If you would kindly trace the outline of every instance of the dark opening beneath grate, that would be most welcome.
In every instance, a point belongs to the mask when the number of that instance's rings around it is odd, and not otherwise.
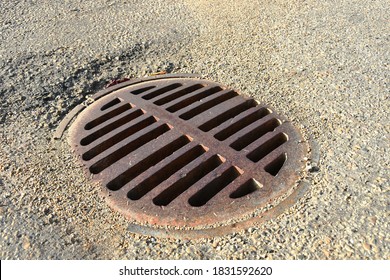
[[[168,226],[208,227],[234,219],[264,206],[269,202],[288,192],[292,187],[303,167],[302,159],[307,149],[299,133],[289,122],[269,108],[259,104],[254,99],[244,97],[237,92],[217,83],[200,79],[166,78],[126,84],[96,101],[80,114],[70,129],[70,142],[93,180],[99,181],[110,205],[130,218],[153,224]]]

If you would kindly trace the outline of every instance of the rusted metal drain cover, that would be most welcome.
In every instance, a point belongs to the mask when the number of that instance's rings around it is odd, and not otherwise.
[[[138,80],[130,81],[102,91],[95,96],[96,101],[83,111],[72,125],[70,131],[70,143],[94,181],[100,182],[109,205],[137,223],[176,229],[200,230],[231,226],[250,217],[254,211],[272,210],[272,204],[290,194],[305,165],[303,159],[309,149],[300,134],[289,122],[269,108],[258,104],[254,99],[246,98],[220,84],[202,79],[169,77],[152,78],[146,81]]]

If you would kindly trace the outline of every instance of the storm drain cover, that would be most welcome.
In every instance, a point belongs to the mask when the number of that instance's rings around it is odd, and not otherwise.
[[[290,194],[305,167],[303,159],[306,155],[308,147],[300,134],[291,124],[273,110],[218,83],[198,78],[168,76],[142,80],[129,81],[108,89],[96,95],[97,100],[80,113],[70,129],[69,141],[93,181],[98,181],[110,206],[132,220],[143,225],[150,225],[164,228],[202,230],[210,228],[233,226],[243,220],[251,218],[256,211],[272,211],[273,204]]]

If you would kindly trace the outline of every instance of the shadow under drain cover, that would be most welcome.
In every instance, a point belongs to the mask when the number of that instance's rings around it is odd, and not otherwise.
[[[255,212],[272,211],[273,203],[290,195],[305,166],[304,158],[309,148],[298,131],[289,122],[269,108],[258,104],[254,99],[244,97],[235,91],[215,82],[189,77],[168,76],[126,82],[98,93],[95,98],[99,98],[80,114],[70,128],[69,141],[93,180],[99,182],[110,206],[138,224],[151,226],[169,231],[192,231],[194,235],[207,236],[207,230],[211,230],[210,235],[229,232],[241,222],[253,218]]]

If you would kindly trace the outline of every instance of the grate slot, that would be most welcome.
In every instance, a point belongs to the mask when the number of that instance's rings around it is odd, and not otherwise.
[[[104,141],[92,148],[90,150],[83,154],[83,159],[86,160],[90,160],[96,156],[97,155],[108,149],[116,144],[132,135],[150,125],[156,122],[155,118],[151,116],[150,116],[145,119],[135,124],[116,134],[108,139]]]
[[[114,117],[132,108],[132,106],[128,103],[127,103],[97,118],[92,121],[87,123],[84,128],[87,130],[89,130],[97,126]]]
[[[131,93],[135,95],[138,95],[142,93],[152,89],[156,87],[157,86],[150,86],[142,88],[132,91]]]
[[[109,166],[125,156],[135,150],[142,146],[161,135],[170,130],[169,126],[167,124],[163,124],[152,130],[146,133],[134,140],[119,149],[95,163],[89,168],[90,172],[94,174],[99,173]]]
[[[148,100],[149,100],[158,96],[162,94],[170,91],[182,86],[183,85],[179,83],[175,83],[158,89],[149,93],[144,96],[142,96],[143,99]]]
[[[280,125],[280,121],[277,119],[273,118],[264,123],[257,127],[240,137],[231,144],[229,146],[236,150],[240,151],[247,146],[255,141],[260,138],[267,133],[272,131],[277,127]]]
[[[203,146],[197,145],[191,149],[170,162],[138,185],[128,192],[127,197],[132,200],[139,200],[150,191],[188,164],[206,152]]]
[[[193,85],[177,91],[164,97],[157,100],[153,103],[160,106],[172,101],[180,97],[188,94],[204,87],[204,85],[200,84],[197,84]]]
[[[215,138],[221,141],[225,140],[236,133],[242,129],[259,120],[269,114],[270,114],[270,111],[266,108],[260,108],[262,109],[256,111],[251,114],[239,119],[234,123],[227,127],[221,131],[214,135]]]
[[[189,120],[195,116],[200,114],[205,111],[238,95],[236,92],[232,91],[228,91],[212,99],[207,101],[205,100],[198,106],[185,113],[181,114],[179,117],[185,120]]]
[[[120,103],[122,101],[118,98],[116,98],[114,99],[101,107],[101,111],[103,111],[111,107],[115,106],[115,105]]]
[[[204,205],[218,193],[222,190],[242,174],[233,166],[229,168],[218,177],[213,180],[201,189],[191,197],[188,201],[189,204],[194,207],[200,207]]]
[[[251,179],[247,181],[236,189],[235,191],[231,193],[229,197],[233,199],[237,199],[238,198],[243,197],[256,191],[263,187],[262,186],[262,185],[252,178]]]
[[[287,135],[283,133],[278,134],[267,141],[260,146],[253,150],[252,152],[248,153],[247,158],[254,162],[257,162],[264,158],[264,157],[283,144],[288,141]]]
[[[218,92],[222,90],[222,88],[220,87],[213,87],[203,91],[202,91],[191,96],[183,100],[178,102],[171,106],[166,109],[168,111],[172,113],[177,111],[188,106],[197,101],[201,100],[204,96],[211,95]]]
[[[131,181],[142,173],[147,170],[161,161],[190,142],[190,140],[186,136],[182,136],[167,145],[159,149],[124,172],[111,181],[106,185],[108,189],[115,191],[120,189],[126,184]]]
[[[248,100],[245,101],[245,102],[225,111],[219,115],[218,115],[212,119],[201,125],[199,127],[202,131],[207,132],[212,129],[216,127],[226,121],[243,112],[251,108],[256,106],[258,104],[252,99]]]
[[[287,159],[287,155],[284,153],[283,153],[266,166],[265,167],[264,169],[265,171],[273,176],[277,176],[277,175],[283,166],[285,162]]]
[[[212,171],[223,163],[222,159],[218,155],[214,155],[206,160],[189,172],[188,172],[186,176],[182,178],[172,185],[166,189],[156,197],[153,199],[153,203],[158,206],[166,206],[188,189],[198,181]]]
[[[135,119],[143,114],[142,110],[139,109],[121,118],[116,121],[111,123],[96,131],[82,139],[81,139],[80,143],[83,147],[84,146],[88,145],[104,135],[125,124]]]

